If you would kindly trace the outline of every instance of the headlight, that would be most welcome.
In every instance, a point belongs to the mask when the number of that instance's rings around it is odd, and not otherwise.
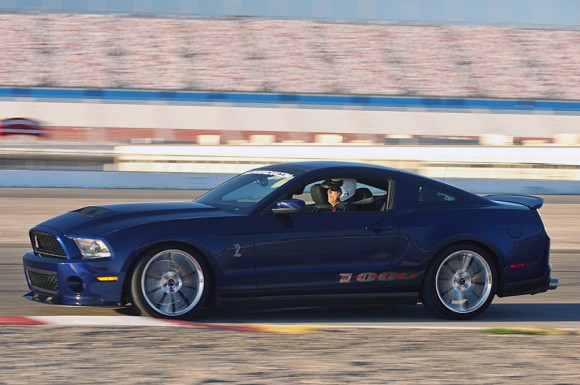
[[[95,239],[81,238],[73,238],[81,253],[84,258],[101,258],[110,257],[111,254],[108,248],[103,241]]]

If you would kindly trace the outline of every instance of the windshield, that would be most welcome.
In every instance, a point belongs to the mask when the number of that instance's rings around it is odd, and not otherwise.
[[[220,208],[227,211],[242,212],[246,212],[265,198],[292,179],[294,175],[289,173],[270,170],[252,170],[235,177],[226,182],[197,199],[196,202]]]

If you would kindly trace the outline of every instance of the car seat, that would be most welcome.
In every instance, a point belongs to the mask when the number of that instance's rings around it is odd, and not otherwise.
[[[374,201],[374,197],[371,191],[367,188],[362,187],[356,190],[351,202],[355,205],[361,210],[368,210],[373,209],[371,205]]]
[[[319,184],[311,186],[310,193],[312,198],[314,202],[314,204],[308,206],[307,211],[310,212],[315,212],[327,210],[330,206],[327,195],[327,189],[323,187]]]

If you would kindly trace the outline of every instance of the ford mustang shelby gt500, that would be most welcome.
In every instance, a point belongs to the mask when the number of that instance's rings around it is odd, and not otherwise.
[[[139,313],[157,317],[185,318],[222,300],[238,300],[244,298],[308,300],[355,299],[379,304],[385,302],[421,303],[438,316],[454,319],[467,319],[482,313],[496,296],[534,294],[556,288],[557,280],[552,278],[549,257],[550,241],[537,210],[544,204],[541,198],[526,196],[479,196],[431,179],[407,172],[374,165],[337,162],[298,162],[263,167],[240,174],[191,202],[139,203],[85,207],[53,218],[30,229],[32,249],[22,257],[31,299],[65,305],[132,305]]]

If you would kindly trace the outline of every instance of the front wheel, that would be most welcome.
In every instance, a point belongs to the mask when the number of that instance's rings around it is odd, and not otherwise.
[[[134,269],[131,280],[131,297],[134,305],[140,313],[144,313],[154,317],[175,318],[186,318],[194,313],[203,305],[209,291],[208,273],[203,260],[190,251],[179,248],[157,248],[145,253]]]
[[[451,247],[438,254],[427,270],[421,294],[423,303],[429,310],[440,317],[458,320],[470,319],[482,313],[491,303],[495,295],[497,285],[495,264],[486,251],[474,245],[465,244]]]

